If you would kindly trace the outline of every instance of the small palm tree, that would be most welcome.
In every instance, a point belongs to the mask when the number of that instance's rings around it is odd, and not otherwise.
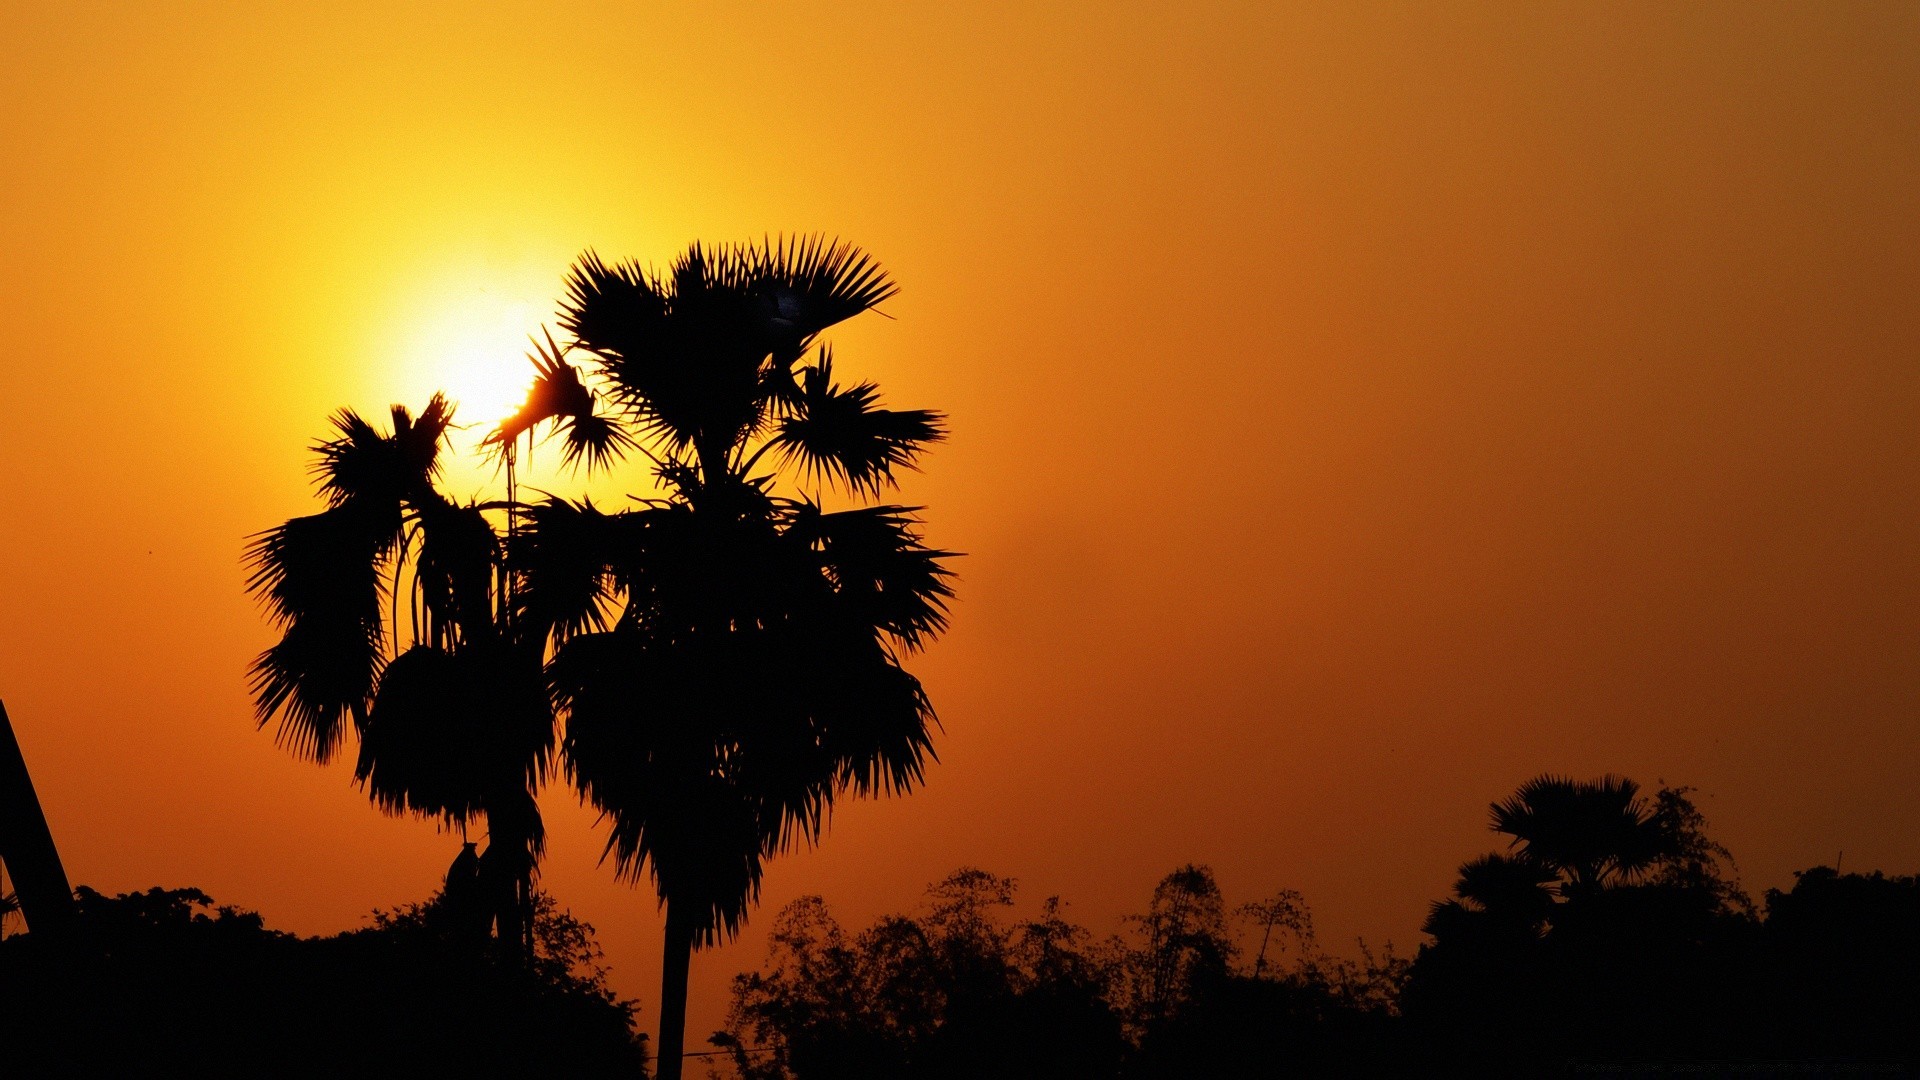
[[[587,254],[571,270],[561,322],[569,340],[541,348],[529,405],[494,434],[502,450],[546,423],[560,431],[568,458],[598,465],[636,453],[648,460],[665,495],[617,513],[551,497],[528,508],[509,555],[516,572],[515,616],[550,649],[549,682],[568,723],[562,749],[568,776],[612,824],[607,849],[623,877],[650,877],[667,914],[658,1075],[680,1076],[687,972],[692,948],[733,937],[757,896],[766,857],[817,838],[837,793],[905,792],[921,779],[935,713],[901,658],[944,629],[948,554],[922,544],[913,507],[869,504],[944,431],[938,413],[884,409],[872,382],[841,383],[819,333],[891,297],[896,287],[868,257],[851,246],[811,239],[686,251],[662,276]],[[826,486],[857,505],[832,511],[820,504]]]
[[[1454,898],[1435,902],[1421,930],[1441,941],[1476,939],[1512,943],[1537,940],[1543,935],[1557,903],[1552,889],[1559,881],[1559,874],[1532,859],[1493,853],[1463,863],[1453,888]]]
[[[456,505],[435,488],[441,448],[454,413],[438,394],[417,417],[395,405],[391,432],[382,432],[349,410],[334,417],[335,436],[316,444],[315,478],[329,506],[319,514],[297,518],[255,537],[248,551],[249,591],[261,598],[283,635],[253,665],[252,686],[260,725],[278,720],[277,740],[298,756],[324,764],[338,755],[350,726],[360,742],[355,776],[384,811],[435,816],[462,827],[483,816],[489,829],[488,869],[506,894],[495,908],[505,956],[528,956],[533,877],[545,837],[534,796],[554,747],[554,720],[544,687],[539,646],[517,631],[503,561],[503,543],[482,505]],[[400,649],[403,605],[408,646]]]
[[[1670,848],[1672,840],[1633,780],[1609,775],[1588,782],[1545,774],[1525,782],[1510,798],[1490,806],[1492,830],[1510,836],[1521,857],[1566,878],[1562,893],[1574,894],[1598,889],[1619,880],[1631,879],[1649,870]]]

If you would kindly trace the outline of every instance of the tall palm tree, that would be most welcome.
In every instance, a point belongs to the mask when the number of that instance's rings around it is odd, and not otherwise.
[[[567,775],[612,824],[607,851],[627,879],[650,878],[667,914],[658,1075],[680,1076],[687,974],[692,949],[734,936],[757,896],[766,857],[817,838],[838,793],[905,792],[922,779],[934,709],[901,660],[946,626],[947,554],[922,544],[913,507],[869,504],[944,431],[938,413],[881,408],[874,383],[842,384],[818,334],[894,295],[895,286],[869,257],[849,245],[807,239],[718,248],[692,247],[661,274],[585,254],[570,271],[561,322],[568,341],[542,349],[528,406],[494,433],[500,448],[550,422],[564,437],[568,458],[598,464],[638,453],[649,461],[664,494],[617,514],[551,497],[529,508],[509,554],[516,571],[515,616],[550,649],[549,683],[568,724],[562,748]],[[820,504],[825,486],[854,506],[830,511]]]
[[[489,830],[488,869],[504,887],[495,912],[504,956],[524,958],[530,949],[531,884],[545,837],[534,796],[554,748],[554,721],[544,685],[539,645],[517,632],[500,538],[482,505],[457,505],[436,490],[439,456],[454,410],[437,394],[417,417],[401,406],[392,407],[392,431],[382,432],[350,410],[335,415],[335,436],[315,444],[314,476],[329,507],[257,535],[248,549],[249,591],[261,598],[283,635],[253,665],[252,686],[260,725],[276,721],[279,742],[301,758],[325,764],[339,754],[350,724],[359,742],[355,775],[381,810],[435,816],[460,826],[483,816]],[[400,650],[403,606],[408,646]]]

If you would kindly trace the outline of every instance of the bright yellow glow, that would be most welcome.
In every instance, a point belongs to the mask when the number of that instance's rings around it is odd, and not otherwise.
[[[407,364],[459,406],[455,418],[472,431],[490,428],[515,411],[525,398],[533,373],[526,357],[531,348],[530,337],[541,333],[540,309],[532,302],[499,289],[469,288],[448,289],[429,304],[406,348]]]

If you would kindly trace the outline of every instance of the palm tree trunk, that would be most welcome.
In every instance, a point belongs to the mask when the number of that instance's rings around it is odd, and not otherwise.
[[[480,862],[497,931],[497,953],[503,962],[515,968],[530,968],[532,960],[532,887],[534,866],[532,823],[523,816],[508,809],[510,802],[495,802],[488,815],[490,844]]]
[[[682,1073],[688,977],[695,929],[692,916],[670,899],[667,906],[663,979],[660,1007],[660,1027],[657,1057],[656,1080],[681,1080]]]

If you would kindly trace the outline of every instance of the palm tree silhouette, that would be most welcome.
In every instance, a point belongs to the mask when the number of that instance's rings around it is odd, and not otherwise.
[[[819,333],[893,296],[896,287],[870,258],[852,246],[814,239],[688,250],[662,275],[585,254],[570,271],[561,321],[569,342],[540,346],[528,405],[492,436],[503,451],[548,422],[564,437],[567,459],[597,465],[637,453],[648,459],[665,495],[616,514],[552,497],[528,507],[509,553],[518,581],[514,607],[521,625],[550,649],[549,684],[568,723],[562,749],[567,775],[612,824],[607,849],[624,878],[650,877],[667,914],[658,1075],[680,1076],[690,951],[734,936],[757,896],[766,857],[817,838],[837,793],[905,792],[922,779],[934,709],[900,660],[946,626],[947,555],[922,544],[913,507],[869,504],[944,431],[938,413],[881,408],[874,383],[841,384]],[[831,511],[820,505],[823,484],[855,506]],[[565,359],[583,353],[586,378]]]
[[[278,719],[277,740],[300,757],[326,764],[338,754],[350,722],[360,743],[355,775],[381,810],[437,816],[460,826],[484,816],[491,837],[485,861],[500,894],[494,909],[504,956],[529,956],[532,882],[545,837],[534,796],[554,748],[554,721],[544,685],[538,641],[517,632],[501,538],[485,514],[500,506],[454,504],[436,489],[439,455],[454,409],[438,394],[417,417],[394,405],[391,432],[383,433],[348,409],[335,415],[335,436],[316,444],[315,478],[330,508],[259,534],[248,547],[249,591],[262,599],[283,636],[253,664],[252,685],[260,725]],[[397,651],[404,605],[409,646]]]
[[[1609,775],[1586,782],[1547,774],[1526,781],[1510,798],[1490,806],[1492,830],[1509,836],[1520,857],[1565,878],[1560,888],[1564,896],[1593,891],[1622,879],[1631,879],[1650,869],[1670,849],[1672,840],[1633,780]]]
[[[1540,939],[1553,915],[1556,900],[1551,888],[1560,881],[1558,873],[1531,858],[1493,853],[1463,863],[1453,888],[1454,898],[1434,902],[1421,930],[1439,940],[1493,940],[1509,944]]]

